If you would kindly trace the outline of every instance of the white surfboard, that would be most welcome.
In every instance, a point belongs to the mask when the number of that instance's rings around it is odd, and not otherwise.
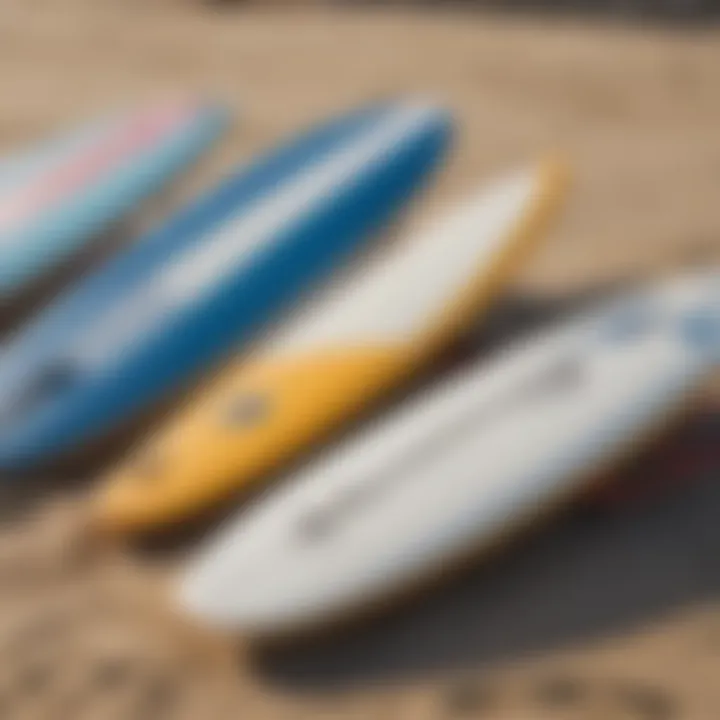
[[[628,451],[682,405],[720,363],[720,271],[665,283],[610,302],[596,311],[520,343],[420,396],[333,450],[228,524],[210,543],[183,580],[180,595],[186,610],[212,624],[256,635],[284,634],[348,615],[401,590],[463,556],[485,548],[577,488],[595,472]]]

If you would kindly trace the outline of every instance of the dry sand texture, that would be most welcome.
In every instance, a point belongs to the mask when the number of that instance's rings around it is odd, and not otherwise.
[[[717,607],[709,606],[674,612],[671,618],[642,623],[630,632],[504,662],[448,672],[427,672],[392,682],[361,683],[341,690],[332,685],[300,691],[271,681],[254,667],[227,654],[236,650],[171,622],[158,611],[156,577],[133,563],[109,562],[106,553],[78,552],[72,509],[59,505],[13,531],[6,530],[0,538],[0,573],[4,591],[0,597],[0,649],[3,670],[0,676],[0,709],[7,720],[158,720],[228,719],[240,716],[254,720],[370,720],[432,720],[470,718],[494,720],[714,720],[720,700],[716,679],[720,668],[720,617]],[[386,648],[391,655],[398,650],[398,644]],[[423,651],[433,653],[432,642]]]
[[[667,266],[702,248],[708,255],[720,249],[720,38],[716,32],[670,32],[455,14],[425,14],[399,10],[333,13],[322,9],[242,9],[217,12],[184,2],[145,2],[0,0],[0,149],[9,148],[91,113],[169,92],[199,91],[220,98],[237,112],[237,125],[215,154],[183,186],[175,202],[248,155],[300,125],[374,95],[415,91],[440,97],[457,112],[461,133],[452,164],[420,212],[429,212],[434,202],[502,169],[550,149],[565,155],[576,171],[576,183],[564,224],[523,279],[536,286],[580,287],[592,279]],[[89,560],[73,571],[52,533],[67,532],[62,520],[45,520],[54,528],[37,532],[25,525],[23,538],[49,538],[30,548],[14,535],[5,539],[2,562],[17,569],[3,581],[0,596],[3,617],[1,711],[4,718],[135,718],[147,701],[147,717],[185,717],[162,700],[165,681],[208,700],[222,696],[206,675],[183,664],[180,637],[166,633],[129,599],[143,586],[129,566],[112,572],[112,600],[78,612],[107,586],[102,563]],[[358,690],[335,697],[323,692],[299,698],[241,670],[232,684],[233,717],[298,719],[309,717],[396,718],[483,717],[507,720],[523,718],[715,718],[720,704],[717,694],[718,650],[704,639],[717,634],[717,617],[711,612],[643,640],[618,641],[610,648],[540,661],[491,679],[495,700],[473,685],[444,695],[436,683],[411,678],[384,692]],[[64,596],[85,624],[65,636],[55,663],[66,671],[59,689],[47,690],[52,680],[33,659],[25,676],[13,640],[24,626],[22,619],[41,601],[60,612]],[[430,658],[440,641],[440,629],[413,652]],[[387,654],[401,653],[409,632],[397,632]],[[541,711],[535,699],[538,692],[556,704]],[[89,701],[87,688],[116,688]],[[102,637],[116,638],[112,652],[100,646]],[[553,682],[538,691],[534,683],[548,675]],[[131,656],[136,660],[100,661],[108,651],[113,658]],[[554,680],[556,664],[570,680]],[[655,689],[668,683],[671,701]],[[20,643],[30,652],[37,645],[26,639]],[[211,719],[214,709],[192,716]],[[34,705],[18,699],[35,694]]]

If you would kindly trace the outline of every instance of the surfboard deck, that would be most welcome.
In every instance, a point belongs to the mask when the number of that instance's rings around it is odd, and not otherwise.
[[[16,153],[0,163],[0,303],[6,303],[27,285],[35,281],[131,211],[137,203],[157,191],[189,164],[218,137],[227,120],[224,109],[193,99],[166,100],[113,118],[106,117],[41,143],[39,147]]]
[[[672,282],[631,295],[503,351],[489,363],[473,367],[404,406],[325,455],[229,523],[205,549],[183,580],[180,600],[193,613],[212,624],[257,635],[290,633],[352,614],[395,594],[465,556],[494,546],[513,531],[578,489],[596,471],[625,454],[670,416],[720,367],[720,271]]]
[[[371,238],[401,210],[441,161],[449,144],[452,124],[446,111],[424,101],[410,99],[368,106],[314,128],[245,167],[59,299],[7,345],[0,357],[0,469],[9,472],[34,470],[87,443],[193,379],[231,348],[238,348],[288,303]]]
[[[566,171],[550,159],[480,189],[341,284],[331,288],[268,337],[250,357],[241,359],[183,410],[103,482],[95,512],[98,525],[124,532],[160,527],[203,510],[296,456],[410,376],[473,320],[512,275],[539,240],[563,193]]]

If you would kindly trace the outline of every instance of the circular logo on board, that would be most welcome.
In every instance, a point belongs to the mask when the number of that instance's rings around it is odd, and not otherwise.
[[[265,419],[269,411],[269,403],[268,398],[261,394],[257,393],[251,394],[244,394],[234,398],[226,409],[225,414],[225,421],[232,426],[247,427],[253,426],[259,423]]]

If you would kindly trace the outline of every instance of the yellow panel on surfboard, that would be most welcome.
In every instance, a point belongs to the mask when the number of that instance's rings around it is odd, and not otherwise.
[[[231,366],[105,479],[92,505],[94,520],[101,528],[119,532],[146,531],[187,518],[211,506],[269,472],[278,469],[407,378],[471,322],[516,271],[538,242],[564,196],[566,174],[562,165],[547,160],[485,186],[397,245],[342,283],[329,288],[280,327],[250,355]]]

